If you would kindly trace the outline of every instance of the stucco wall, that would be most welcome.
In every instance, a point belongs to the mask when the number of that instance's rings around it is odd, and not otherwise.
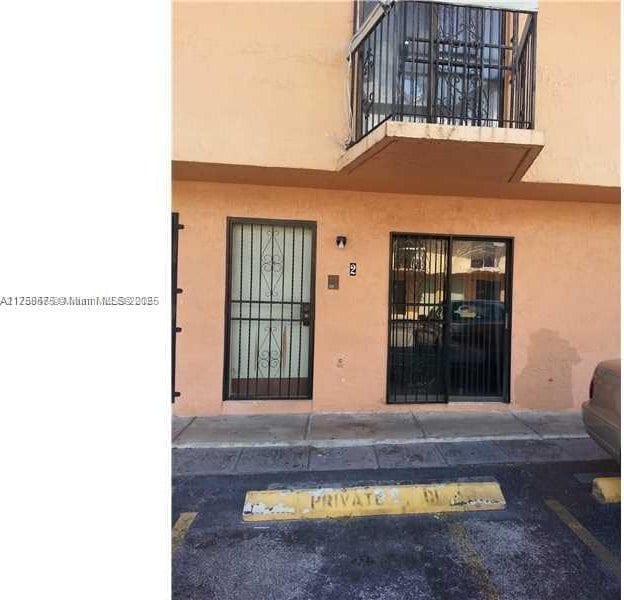
[[[538,18],[536,120],[536,129],[544,130],[546,139],[545,147],[523,179],[525,181],[619,186],[620,47],[619,2],[576,2],[540,0]]]
[[[605,204],[411,196],[175,181],[173,204],[186,228],[180,234],[179,257],[179,285],[185,292],[179,296],[178,323],[184,330],[178,337],[177,387],[183,394],[175,403],[176,414],[207,414],[307,410],[402,410],[385,404],[389,243],[390,231],[514,236],[511,400],[516,407],[577,408],[585,399],[592,370],[597,361],[619,355],[619,206]],[[222,402],[225,278],[225,238],[227,216],[310,220],[317,221],[317,248],[314,394],[312,402]],[[342,274],[340,291],[327,291],[327,274]],[[348,236],[347,249],[336,249],[335,236],[341,234]],[[358,277],[346,277],[349,261],[358,262]]]
[[[197,2],[173,1],[174,113],[174,160],[334,170],[348,132],[347,104],[346,100],[348,73],[345,51],[351,34],[353,5],[345,2]]]
[[[352,2],[227,2],[175,0],[173,4],[174,112],[174,159],[181,161],[335,170],[347,132],[347,100],[348,71],[345,54],[352,32]],[[538,19],[536,127],[546,133],[546,148],[523,180],[611,186],[619,186],[619,6],[617,2],[568,2],[541,0]]]

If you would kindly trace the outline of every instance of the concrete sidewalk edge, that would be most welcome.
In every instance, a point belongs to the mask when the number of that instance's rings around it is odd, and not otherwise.
[[[212,449],[259,448],[279,448],[302,447],[328,448],[391,445],[402,445],[440,443],[456,443],[491,441],[528,440],[537,441],[563,439],[586,439],[589,435],[577,433],[547,434],[542,435],[536,434],[518,434],[483,436],[459,436],[388,439],[369,438],[347,439],[273,441],[256,441],[248,443],[235,442],[213,442],[209,441],[173,442],[172,449],[187,449],[191,448]]]

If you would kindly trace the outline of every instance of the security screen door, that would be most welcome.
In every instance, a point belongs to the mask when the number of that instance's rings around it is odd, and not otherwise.
[[[453,400],[507,401],[510,346],[510,288],[511,243],[510,239],[408,234],[392,234],[391,243],[388,369],[387,399],[389,403],[438,403]]]
[[[228,241],[227,316],[224,391],[224,399],[269,399],[312,398],[312,372],[314,301],[315,223],[303,222],[229,219],[228,224]]]

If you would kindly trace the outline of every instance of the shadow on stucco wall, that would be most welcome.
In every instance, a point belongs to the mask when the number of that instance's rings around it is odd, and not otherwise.
[[[560,337],[557,332],[547,329],[541,329],[531,335],[528,351],[528,362],[516,379],[514,387],[514,403],[522,407],[531,408],[558,409],[574,407],[574,399],[572,389],[572,367],[581,362],[581,358],[575,348],[566,340]]]

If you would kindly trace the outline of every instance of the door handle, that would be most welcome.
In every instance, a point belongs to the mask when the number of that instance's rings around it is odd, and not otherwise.
[[[311,322],[311,303],[301,303],[301,321],[303,326],[310,326]]]

